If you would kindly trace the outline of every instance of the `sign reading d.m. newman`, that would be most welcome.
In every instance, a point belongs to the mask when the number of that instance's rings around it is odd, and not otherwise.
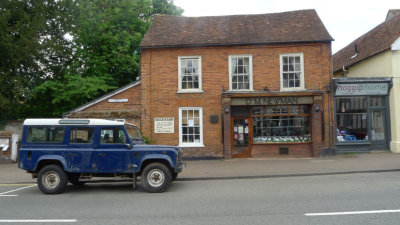
[[[237,98],[232,98],[231,101],[231,105],[281,105],[300,104],[313,104],[313,97],[311,96],[300,96],[302,97],[296,96],[271,96],[267,97],[259,97]]]

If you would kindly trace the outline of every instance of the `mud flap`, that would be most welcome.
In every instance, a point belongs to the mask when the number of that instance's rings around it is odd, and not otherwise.
[[[132,187],[135,191],[136,187],[136,175],[134,172],[132,182]]]

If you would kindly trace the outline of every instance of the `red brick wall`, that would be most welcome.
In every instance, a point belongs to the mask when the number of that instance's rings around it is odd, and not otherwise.
[[[312,144],[275,144],[263,145],[258,144],[256,145],[252,145],[252,156],[255,157],[311,157],[313,156],[312,151]],[[279,148],[288,148],[289,152],[289,155],[280,155],[279,152]]]
[[[184,149],[186,155],[197,156],[204,156],[208,155],[223,156],[222,113],[221,92],[229,89],[229,68],[228,56],[235,54],[251,54],[253,62],[253,86],[255,91],[262,91],[266,87],[271,91],[280,91],[280,54],[304,52],[305,89],[324,90],[323,101],[321,109],[324,113],[324,118],[326,125],[328,121],[328,101],[332,99],[327,96],[325,87],[330,81],[330,62],[331,48],[330,43],[314,43],[316,44],[290,45],[246,46],[182,48],[143,49],[141,58],[142,98],[141,119],[142,129],[145,135],[153,139],[158,144],[179,145],[179,107],[203,107],[203,122],[204,148],[198,148]],[[202,56],[202,84],[204,93],[188,94],[178,94],[178,56]],[[174,134],[154,134],[154,117],[175,117],[175,130]],[[209,120],[210,115],[219,115],[218,124],[211,124]],[[324,146],[328,146],[328,126],[325,126],[325,134]]]
[[[108,98],[87,108],[81,111],[95,111],[99,110],[102,111],[106,111],[131,110],[140,110],[141,99],[141,95],[140,84],[137,85],[132,87],[122,92]],[[109,99],[128,99],[128,102],[122,102],[121,103],[115,102],[108,102]]]

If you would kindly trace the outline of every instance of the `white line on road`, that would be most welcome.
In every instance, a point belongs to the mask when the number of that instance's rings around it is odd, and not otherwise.
[[[342,212],[338,212],[320,213],[311,213],[303,214],[306,216],[327,216],[344,215],[350,215],[367,214],[372,214],[389,213],[399,213],[400,211],[400,209],[396,209],[394,210],[380,210],[362,211],[358,211]]]
[[[0,220],[0,223],[73,223],[78,221],[75,219],[39,219],[37,220]]]
[[[20,188],[5,192],[1,193],[0,194],[0,195],[4,195],[12,192],[18,191],[24,189],[25,189],[36,186],[38,185],[36,184],[34,185],[33,185],[25,187]]]
[[[17,197],[19,195],[0,195],[0,197]]]

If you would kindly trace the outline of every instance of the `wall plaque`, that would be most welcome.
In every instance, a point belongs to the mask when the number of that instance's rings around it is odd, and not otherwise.
[[[113,103],[128,102],[128,99],[108,99],[108,102]]]
[[[155,133],[174,133],[174,119],[173,117],[169,117],[167,118],[154,118],[154,125]]]

